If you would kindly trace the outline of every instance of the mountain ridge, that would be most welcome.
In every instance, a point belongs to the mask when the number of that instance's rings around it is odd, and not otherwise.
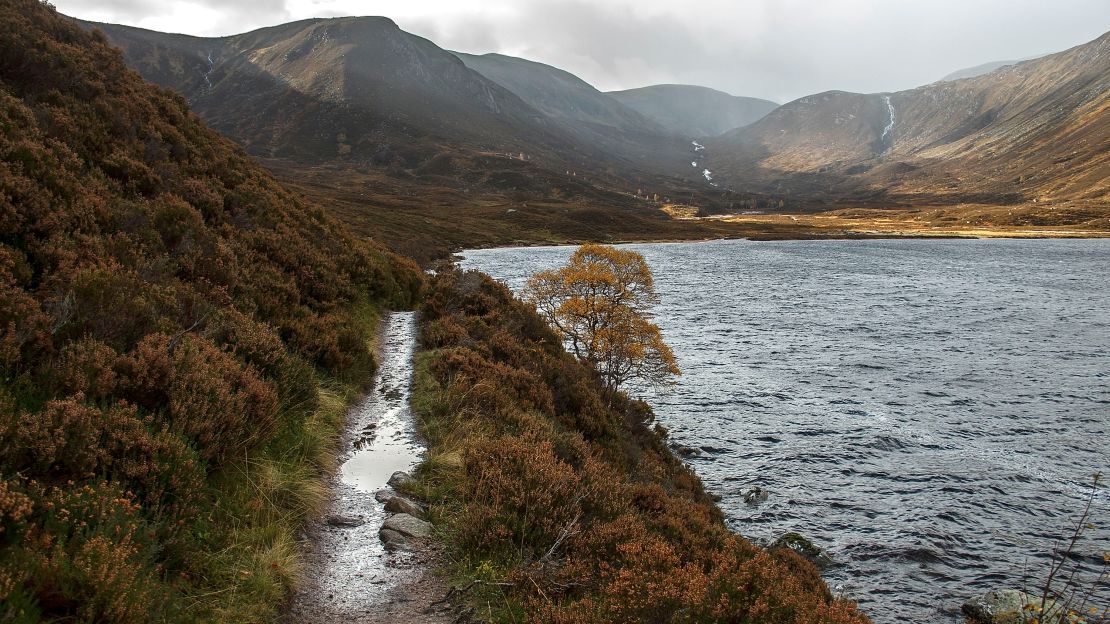
[[[777,188],[799,193],[868,197],[924,197],[948,202],[994,197],[1001,203],[1046,198],[1106,201],[1107,147],[1110,143],[1110,84],[1110,36],[1109,32],[1092,41],[1055,54],[1007,66],[987,74],[884,94],[861,94],[833,91],[800,98],[784,105],[756,123],[719,137],[712,145],[719,174],[733,184],[748,184],[762,190]]]
[[[660,85],[605,94],[570,73],[553,66],[499,54],[475,55],[445,51],[426,39],[407,34],[388,18],[312,19],[207,41],[105,26],[133,64],[151,80],[183,90],[205,119],[263,158],[307,159],[310,163],[374,168],[396,177],[427,177],[463,190],[476,188],[546,193],[567,186],[652,198],[680,197],[713,213],[734,207],[736,193],[767,198],[756,202],[805,207],[906,205],[917,202],[1006,204],[1048,199],[1106,202],[1103,145],[1107,142],[1103,106],[1083,95],[1106,69],[1106,57],[1089,53],[1104,37],[1060,53],[1005,66],[987,74],[890,93],[864,94],[833,91],[806,96],[782,105],[687,85]],[[513,160],[526,165],[508,176],[489,176],[486,166]]]
[[[608,95],[661,124],[670,131],[688,138],[701,138],[715,136],[753,123],[778,107],[777,103],[763,99],[732,95],[718,90],[700,86],[675,84],[660,84],[632,89],[607,92]]]

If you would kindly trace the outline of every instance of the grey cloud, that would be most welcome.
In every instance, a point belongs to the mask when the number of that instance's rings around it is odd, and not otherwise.
[[[782,102],[816,92],[835,89],[865,92],[893,91],[929,83],[957,69],[1003,59],[1031,57],[1073,46],[1097,37],[1110,26],[1110,4],[1105,0],[842,0],[674,0],[595,0],[513,0],[510,11],[444,11],[442,5],[414,0],[381,0],[353,5],[359,10],[394,17],[404,29],[427,38],[446,48],[474,53],[497,52],[516,55],[567,69],[605,91],[664,82],[699,84],[741,95],[763,97]],[[230,34],[311,15],[291,15],[284,0],[265,0],[248,4],[216,0],[187,0],[192,4],[219,11],[219,21],[194,34]],[[98,11],[126,24],[167,12],[165,0],[55,0],[61,10],[79,16],[85,11]],[[315,6],[321,16],[338,14],[326,0]],[[408,17],[390,16],[389,6],[396,7]]]

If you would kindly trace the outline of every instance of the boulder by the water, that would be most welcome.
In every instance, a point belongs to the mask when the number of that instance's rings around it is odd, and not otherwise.
[[[1027,609],[1033,611],[1041,609],[1041,597],[1015,589],[993,590],[964,603],[961,610],[969,622],[976,624],[1026,624]],[[1067,620],[1064,609],[1056,606],[1055,601],[1048,599],[1045,604],[1043,613],[1037,614],[1037,620],[1045,624],[1056,624]]]
[[[769,493],[759,486],[755,486],[743,494],[743,499],[746,504],[753,505],[757,505],[766,501],[769,497]]]
[[[791,550],[808,560],[820,569],[824,569],[835,565],[835,561],[821,549],[813,544],[812,542],[800,534],[795,532],[788,532],[776,540],[770,547],[772,549],[782,548]]]
[[[430,536],[432,532],[432,525],[427,522],[408,514],[403,513],[399,513],[388,518],[383,524],[382,529],[394,531],[406,537],[419,538],[426,538]]]
[[[414,483],[415,479],[407,473],[402,471],[396,471],[390,478],[387,483],[391,487],[395,489],[399,489],[407,485]]]
[[[690,457],[699,456],[703,453],[700,449],[682,445],[676,445],[672,447],[675,453],[681,457]]]
[[[417,503],[409,499],[402,496],[397,495],[388,499],[385,503],[385,511],[392,513],[404,513],[415,517],[419,517],[423,515],[424,511],[423,507]]]

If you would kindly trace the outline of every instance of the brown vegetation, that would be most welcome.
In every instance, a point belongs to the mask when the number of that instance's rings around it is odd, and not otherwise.
[[[697,477],[667,450],[663,428],[653,427],[650,407],[619,392],[610,402],[598,373],[565,351],[561,340],[528,305],[514,299],[508,289],[477,273],[443,272],[436,277],[422,312],[424,348],[414,401],[432,448],[418,474],[433,515],[445,529],[457,579],[481,620],[572,623],[599,622],[867,622],[851,603],[833,598],[813,566],[787,550],[766,551],[731,533]]]
[[[242,548],[243,557],[272,564],[265,574],[241,567],[229,575],[234,533],[252,528],[264,510],[293,522],[305,512],[296,496],[280,492],[311,454],[304,446],[322,440],[320,375],[361,380],[373,364],[368,346],[370,312],[375,306],[411,304],[421,279],[411,264],[347,233],[314,205],[283,189],[237,148],[201,124],[179,96],[146,85],[99,35],[89,34],[36,0],[1,0],[0,5],[0,606],[3,621],[65,620],[127,622],[206,619],[210,592],[244,597],[285,569],[275,554],[289,551],[279,530]],[[243,618],[252,618],[249,601],[242,599]]]

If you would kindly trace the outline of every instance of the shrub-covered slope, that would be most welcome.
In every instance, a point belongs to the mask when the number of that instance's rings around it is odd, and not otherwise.
[[[852,603],[833,598],[814,567],[790,550],[764,550],[729,532],[698,478],[666,449],[664,429],[652,426],[651,408],[622,394],[607,396],[593,371],[568,354],[534,310],[514,298],[507,288],[478,273],[440,272],[422,309],[423,354],[418,366],[414,404],[430,446],[429,457],[417,472],[424,496],[432,503],[430,513],[446,533],[450,559],[455,563],[464,595],[477,608],[476,617],[505,622],[599,623],[728,622],[867,623]]]
[[[321,378],[356,382],[373,366],[368,341],[374,308],[410,304],[421,277],[411,266],[339,228],[320,208],[283,189],[234,146],[198,121],[179,96],[144,83],[98,33],[89,34],[38,0],[0,1],[0,621],[130,621],[262,619],[252,607],[269,599],[275,609],[293,575],[289,531],[313,503],[312,472],[324,468],[329,427],[342,410],[341,393],[320,387]],[[219,615],[219,600],[236,607]]]

